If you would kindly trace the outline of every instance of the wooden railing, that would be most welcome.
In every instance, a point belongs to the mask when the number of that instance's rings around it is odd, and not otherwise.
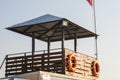
[[[38,51],[34,53],[36,54],[32,55],[32,54],[28,52],[28,53],[17,54],[7,55],[6,60],[6,74],[4,75],[8,76],[20,74],[31,72],[38,71],[46,71],[60,73],[65,73],[65,65],[64,61],[65,63],[64,57],[65,59],[64,52],[58,50],[58,51],[53,50],[55,51],[48,53],[46,52],[48,51],[43,50],[45,51]]]

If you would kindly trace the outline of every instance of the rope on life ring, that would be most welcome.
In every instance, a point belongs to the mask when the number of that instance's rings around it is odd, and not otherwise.
[[[68,69],[70,72],[74,72],[76,70],[77,64],[77,60],[75,55],[73,54],[69,54],[68,57]]]
[[[99,76],[100,72],[100,66],[97,60],[96,60],[92,62],[92,74],[97,77]]]

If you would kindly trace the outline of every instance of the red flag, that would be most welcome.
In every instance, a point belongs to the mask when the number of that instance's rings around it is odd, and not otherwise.
[[[87,0],[92,7],[92,4],[93,0]]]

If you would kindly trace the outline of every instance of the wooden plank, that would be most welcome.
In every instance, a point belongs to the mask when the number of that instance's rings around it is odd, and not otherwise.
[[[18,72],[20,73],[16,72],[18,73],[6,73],[7,76],[14,75],[23,74],[23,72]]]
[[[81,54],[76,53],[75,55],[77,59],[77,68],[75,72],[69,72],[66,65],[65,71],[66,69],[65,74],[67,75],[81,78],[83,77],[85,80],[93,80],[97,78],[93,76],[91,70],[91,66],[92,62],[96,59],[92,57],[87,55]],[[67,55],[71,53],[74,53],[74,51],[69,50],[65,50],[65,54],[66,54],[65,56],[67,59]],[[67,60],[66,61],[67,63]]]
[[[56,67],[52,65],[52,66],[44,66],[44,68],[48,69],[47,68],[54,67],[54,68],[49,69],[49,71],[55,71],[56,72],[61,70],[62,71],[63,68],[63,64],[62,65],[59,65],[59,68],[54,69]],[[17,72],[14,72],[14,71],[18,71],[21,70],[22,71],[23,69],[22,68],[19,68],[19,69],[9,69],[9,70],[7,70],[8,73],[10,71],[14,73],[17,73]],[[27,68],[27,70],[31,69],[32,70],[32,68],[29,67],[29,68]],[[44,71],[48,71],[44,69]],[[36,68],[33,68],[36,69]],[[27,72],[28,72],[28,71]],[[18,73],[19,73],[19,72]]]
[[[22,68],[19,68],[15,69],[7,69],[6,72],[12,71],[10,72],[14,71],[18,71],[23,69]]]
[[[18,60],[14,61],[16,60],[12,61],[9,61],[9,60],[5,63],[7,64],[11,64],[16,63],[28,61],[26,62],[31,61],[32,61],[32,58],[30,59]],[[59,56],[53,56],[49,57],[50,60],[51,59],[61,59],[63,57]],[[36,58],[38,59],[34,58],[34,61],[37,61],[43,59],[41,58]],[[48,57],[44,58],[44,60],[47,59],[49,59],[47,58]],[[27,58],[27,57],[26,56],[26,58]]]
[[[19,56],[15,57],[10,57],[6,58],[6,60],[19,59],[21,59],[25,57],[23,56]],[[49,53],[44,53],[46,54],[37,54],[33,55],[34,58],[35,57],[42,56],[43,55],[47,56],[48,54]],[[50,53],[49,55],[54,55],[63,54],[60,52],[52,52],[54,53]],[[31,58],[32,56],[32,55],[26,55],[27,58]]]
[[[37,62],[33,63],[33,64],[34,65],[42,64],[51,63],[55,63],[62,62],[62,60],[57,60],[53,61],[48,61],[50,62],[46,61],[42,62]],[[12,67],[16,67],[23,66],[23,64],[17,64],[15,65],[6,65],[6,68]],[[27,65],[32,65],[32,64],[32,63],[28,63],[25,65],[29,66]]]
[[[11,60],[14,59],[12,60],[17,59],[21,59],[25,56],[20,56],[16,57],[9,57],[5,59],[7,60]]]
[[[14,60],[16,61],[12,61],[6,62],[7,65],[17,63],[21,63],[27,61],[25,60],[18,60],[20,61]]]

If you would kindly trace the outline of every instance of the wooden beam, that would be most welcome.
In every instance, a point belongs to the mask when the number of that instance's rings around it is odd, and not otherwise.
[[[48,53],[50,53],[50,37],[48,37],[48,47],[47,45],[48,49]]]
[[[77,49],[77,34],[75,32],[74,37],[74,50],[76,53]]]
[[[33,72],[33,68],[34,60],[33,62],[34,58],[35,46],[35,39],[34,35],[36,34],[32,33],[32,70]]]
[[[43,33],[37,37],[39,38],[44,35],[46,34],[53,29],[58,25],[62,22],[61,21],[57,23],[53,26],[53,27],[47,30]]]
[[[50,51],[50,37],[48,37],[48,65],[49,67],[50,55],[49,57]],[[46,69],[49,71],[49,68]]]
[[[64,39],[65,41],[64,36],[64,26],[62,26],[62,52],[64,52]]]
[[[65,39],[64,32],[64,27],[66,26],[62,26],[62,62],[66,61],[65,60],[65,56],[64,43]],[[63,63],[62,73],[65,74],[65,63]]]
[[[23,31],[23,33],[25,33],[35,25],[32,25],[28,27],[28,28]]]
[[[32,33],[32,55],[34,55],[35,49],[35,39],[34,35],[36,34]]]

